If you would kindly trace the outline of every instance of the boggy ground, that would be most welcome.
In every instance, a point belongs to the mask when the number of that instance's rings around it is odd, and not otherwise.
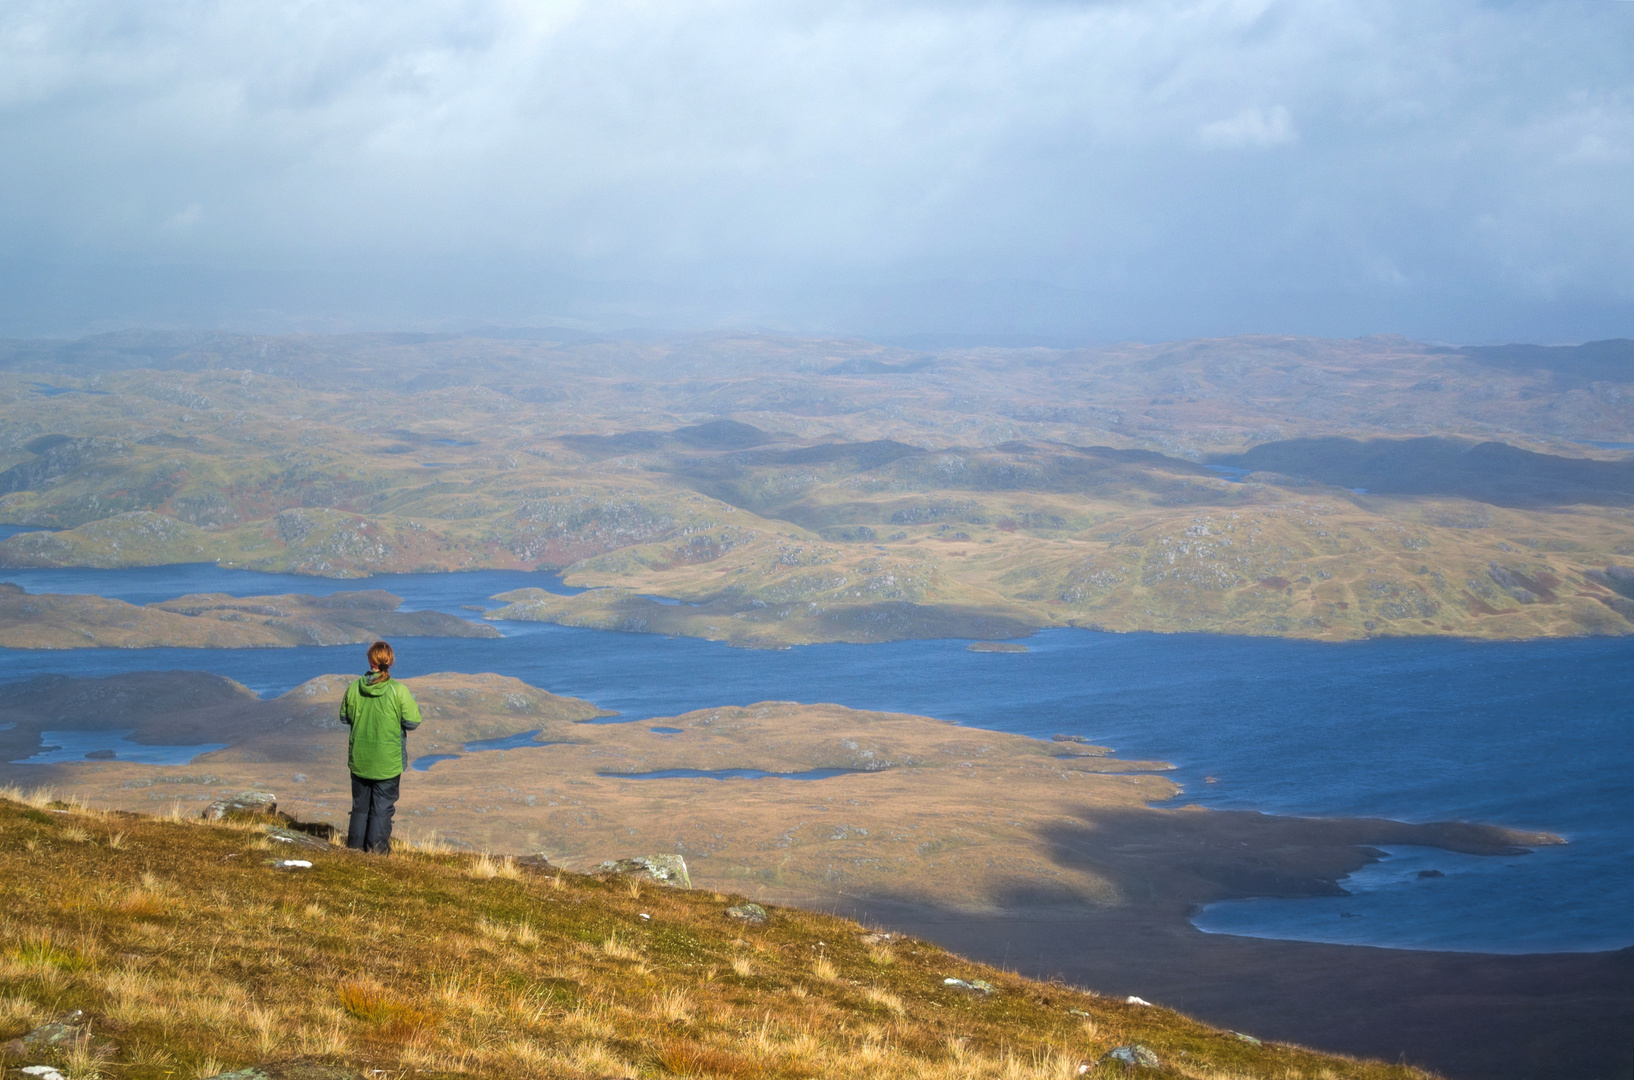
[[[15,1043],[4,1048],[15,1064],[53,1061],[81,1080],[211,1077],[232,1066],[303,1059],[344,1067],[347,1076],[601,1078],[726,1077],[958,1080],[1056,1080],[1127,1075],[1106,1053],[1137,1043],[1158,1057],[1145,1075],[1196,1080],[1414,1080],[1426,1075],[1407,1066],[1355,1060],[1241,1038],[1161,1008],[1128,1003],[978,965],[920,940],[882,937],[832,915],[774,907],[759,924],[730,916],[742,897],[559,872],[528,872],[512,861],[424,847],[383,857],[284,842],[250,819],[217,824],[93,810],[9,789],[0,793],[0,876],[8,903],[0,919],[0,1038],[20,1037],[73,1010],[79,1038],[55,1048]]]
[[[555,864],[584,870],[604,859],[679,850],[698,885],[764,900],[841,910],[920,933],[993,963],[1184,1007],[1215,1022],[1325,1048],[1408,1059],[1460,1077],[1616,1076],[1634,997],[1634,967],[1627,956],[1469,957],[1204,936],[1186,922],[1196,905],[1240,895],[1321,895],[1368,859],[1370,845],[1426,844],[1479,854],[1556,841],[1554,837],[1474,825],[1408,825],[1392,821],[1299,819],[1148,806],[1177,792],[1160,763],[1119,761],[1101,748],[956,727],[927,718],[774,702],[634,724],[595,724],[597,709],[499,676],[440,676],[410,680],[428,721],[411,739],[413,755],[455,755],[405,779],[399,834],[440,837],[469,849],[547,853]],[[167,674],[104,680],[44,680],[11,688],[0,745],[9,760],[32,750],[52,717],[112,715],[141,742],[230,742],[230,747],[171,770],[114,762],[4,771],[10,780],[58,783],[99,807],[160,809],[254,786],[269,787],[296,816],[340,822],[347,808],[344,739],[332,716],[347,678],[327,675],[266,703],[214,676]],[[856,770],[815,780],[628,779],[609,775],[673,769]],[[524,748],[465,752],[464,743],[537,730]],[[127,707],[100,712],[87,706],[119,694]]]

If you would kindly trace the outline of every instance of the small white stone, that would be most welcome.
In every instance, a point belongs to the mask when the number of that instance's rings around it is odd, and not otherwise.
[[[63,1074],[53,1067],[46,1065],[25,1067],[21,1071],[24,1075],[36,1077],[40,1080],[65,1080]]]
[[[1126,998],[1126,1003],[1131,1005],[1150,1006],[1150,1002],[1137,996],[1131,995]]]
[[[297,869],[307,869],[312,868],[313,864],[309,861],[305,860],[284,860],[279,864],[282,868]]]

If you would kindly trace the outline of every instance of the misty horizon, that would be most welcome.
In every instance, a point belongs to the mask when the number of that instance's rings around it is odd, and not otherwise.
[[[75,7],[23,3],[0,15],[0,238],[0,337],[73,336],[136,327],[296,333],[560,326],[603,335],[732,331],[969,343],[1081,345],[1264,333],[1349,338],[1382,333],[1446,343],[1577,342],[1627,336],[1634,307],[1634,153],[1634,4],[1616,2],[1412,4],[1355,0],[1318,9],[1270,0],[1168,0],[1162,3],[895,3],[865,7],[792,5],[350,4],[254,10],[195,3],[133,7],[103,0]]]

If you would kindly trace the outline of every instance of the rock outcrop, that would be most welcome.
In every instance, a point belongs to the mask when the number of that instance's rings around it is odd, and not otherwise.
[[[684,858],[678,854],[660,854],[605,861],[596,867],[596,871],[647,879],[659,884],[688,888],[692,887],[689,873]]]

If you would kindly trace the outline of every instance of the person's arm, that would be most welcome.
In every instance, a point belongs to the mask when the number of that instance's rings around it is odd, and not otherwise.
[[[352,689],[349,685],[347,691],[343,694],[343,698],[339,708],[339,719],[342,724],[349,727],[352,725],[353,719],[351,712]]]
[[[416,702],[411,693],[402,684],[398,682],[399,715],[400,723],[404,732],[411,731],[418,727],[422,722],[422,718]]]

